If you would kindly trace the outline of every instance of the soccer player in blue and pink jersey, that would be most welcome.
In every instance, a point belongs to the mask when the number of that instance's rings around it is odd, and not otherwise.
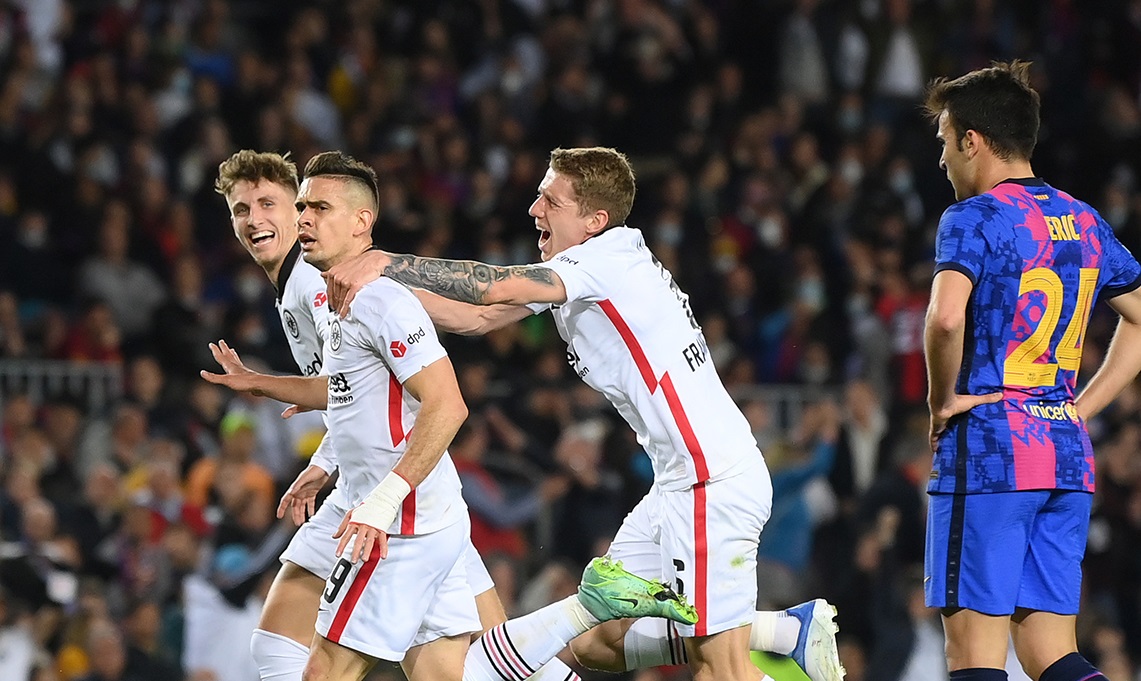
[[[930,479],[925,584],[927,605],[942,608],[949,674],[954,681],[1000,681],[1008,678],[1004,670],[1009,631],[1024,671],[1037,681],[1091,681],[1105,678],[1077,652],[1075,627],[1094,478],[1094,457],[1083,417],[1105,406],[1141,368],[1137,331],[1141,322],[1141,267],[1092,207],[1036,178],[1030,164],[1039,126],[1039,96],[1028,84],[1028,63],[1018,61],[978,70],[953,80],[938,79],[929,88],[925,108],[936,121],[943,150],[940,160],[959,200],[942,214],[936,241],[936,269],[925,334],[934,464]],[[1075,405],[1075,385],[1091,307],[1100,298],[1120,313],[1129,348],[1119,334],[1104,366],[1083,398]]]

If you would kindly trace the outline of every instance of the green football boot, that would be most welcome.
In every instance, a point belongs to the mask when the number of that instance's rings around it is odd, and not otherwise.
[[[593,616],[602,621],[626,618],[659,617],[692,626],[698,621],[697,610],[666,585],[649,581],[626,571],[620,561],[611,561],[608,557],[594,558],[584,571],[578,591],[579,600]]]

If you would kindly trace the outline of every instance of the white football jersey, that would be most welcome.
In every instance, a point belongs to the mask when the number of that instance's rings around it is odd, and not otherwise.
[[[342,320],[330,311],[329,334],[325,347],[325,370],[328,376],[328,419],[347,507],[355,507],[391,471],[402,456],[421,404],[403,389],[404,382],[430,364],[446,356],[430,318],[416,297],[403,285],[383,277],[365,286],[354,298],[349,316]],[[427,478],[407,497],[395,522],[387,530],[389,534],[408,535],[432,533],[465,518],[468,510],[462,498],[460,478],[447,451]]]
[[[606,396],[632,428],[651,459],[657,485],[666,490],[680,489],[721,476],[752,457],[761,457],[749,424],[725,389],[710,358],[707,344],[690,308],[687,295],[678,288],[671,275],[649,250],[639,229],[616,227],[560,253],[542,265],[556,271],[565,286],[568,300],[560,306],[532,306],[533,312],[550,307],[560,335],[568,344],[568,360],[579,378]]]
[[[323,363],[323,347],[328,335],[328,325],[326,285],[319,270],[301,257],[299,244],[295,244],[283,263],[279,273],[276,287],[278,294],[276,305],[291,352],[303,376],[320,376]]]
[[[277,293],[276,305],[291,352],[302,375],[309,377],[321,375],[323,366],[323,347],[328,335],[328,324],[329,320],[326,285],[318,269],[301,258],[299,242],[290,251],[283,263],[275,286]],[[336,468],[336,456],[326,435],[311,459],[311,463],[318,466],[331,475]]]

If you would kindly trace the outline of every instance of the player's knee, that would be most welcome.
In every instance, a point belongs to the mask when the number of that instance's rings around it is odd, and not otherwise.
[[[617,673],[627,671],[624,652],[620,645],[605,638],[591,631],[572,640],[570,644],[571,651],[577,661],[586,668],[597,671]]]
[[[329,681],[332,677],[332,660],[326,655],[321,654],[320,650],[314,650],[308,658],[302,673],[302,681]]]

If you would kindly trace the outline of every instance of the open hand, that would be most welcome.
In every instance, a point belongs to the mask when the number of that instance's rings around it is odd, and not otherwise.
[[[318,466],[310,464],[305,470],[301,472],[280,500],[276,515],[282,519],[289,510],[293,522],[298,526],[302,525],[306,519],[314,514],[317,494],[331,476]]]
[[[341,538],[336,551],[336,556],[341,557],[351,538],[356,535],[356,541],[347,558],[350,562],[356,563],[357,559],[366,560],[370,558],[375,547],[379,552],[380,560],[388,557],[388,537],[387,533],[371,526],[352,521],[353,511],[350,511],[343,519],[333,538]]]
[[[335,266],[322,274],[327,286],[327,293],[329,306],[342,318],[348,315],[351,302],[363,286],[379,278],[391,261],[390,254],[377,250],[371,250]]]
[[[964,413],[977,406],[998,402],[1003,399],[1002,391],[983,395],[964,395],[956,394],[946,405],[939,409],[932,408],[930,425],[929,440],[933,452],[937,450],[938,440],[946,431],[948,422],[952,417]]]
[[[210,343],[209,347],[214,358],[223,369],[225,373],[221,374],[214,373],[204,370],[200,371],[200,376],[209,382],[227,387],[238,392],[245,392],[257,395],[265,394],[258,388],[258,380],[262,375],[250,369],[243,364],[237,352],[228,345],[225,340],[220,340],[216,343]]]

